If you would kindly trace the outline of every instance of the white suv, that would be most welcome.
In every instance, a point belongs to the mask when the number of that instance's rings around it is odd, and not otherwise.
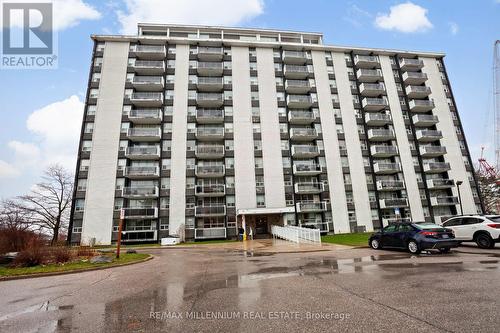
[[[500,215],[464,215],[451,218],[442,223],[442,226],[453,230],[456,240],[463,242],[475,242],[481,248],[493,248],[496,242],[500,242]]]

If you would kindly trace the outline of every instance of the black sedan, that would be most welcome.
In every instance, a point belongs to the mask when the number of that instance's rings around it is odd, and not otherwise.
[[[369,246],[374,249],[389,248],[406,249],[413,254],[417,254],[424,250],[438,250],[443,253],[449,252],[451,248],[456,247],[460,244],[455,239],[453,231],[431,223],[395,223],[384,228],[380,231],[372,234],[369,240]]]

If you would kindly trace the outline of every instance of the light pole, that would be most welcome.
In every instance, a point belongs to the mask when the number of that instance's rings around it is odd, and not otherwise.
[[[463,183],[463,181],[457,181],[456,183],[457,187],[459,203],[460,207],[460,215],[463,215],[463,210],[461,198],[460,185],[464,184]]]

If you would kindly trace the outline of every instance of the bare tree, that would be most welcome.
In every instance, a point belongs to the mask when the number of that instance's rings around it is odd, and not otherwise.
[[[48,167],[44,172],[41,182],[35,185],[29,194],[18,197],[19,202],[18,207],[26,212],[26,214],[30,214],[30,224],[38,227],[50,233],[51,237],[51,244],[53,245],[59,240],[59,234],[68,226],[73,188],[73,176],[60,165],[56,164]]]
[[[486,214],[496,214],[500,213],[499,209],[500,207],[500,189],[497,183],[496,177],[489,176],[481,173],[477,173],[478,186],[482,196]]]
[[[0,228],[3,229],[23,231],[30,229],[31,225],[30,222],[32,214],[28,211],[20,207],[19,203],[12,199],[3,200],[0,204]]]

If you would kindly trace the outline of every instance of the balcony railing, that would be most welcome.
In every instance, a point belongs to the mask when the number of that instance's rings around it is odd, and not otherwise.
[[[166,54],[166,47],[163,45],[136,45],[134,49],[134,51],[137,57],[143,58],[158,59],[165,58]]]
[[[319,193],[324,191],[324,187],[323,183],[315,182],[306,182],[304,183],[296,183],[295,186],[295,192],[298,194],[314,194]]]
[[[445,172],[450,170],[451,168],[450,164],[446,162],[433,162],[429,163],[425,163],[423,166],[424,168],[424,172],[431,173],[440,173]]]
[[[398,163],[387,163],[377,162],[375,163],[374,164],[374,172],[377,174],[389,174],[401,172],[401,165]]]
[[[143,74],[160,74],[164,73],[165,69],[165,63],[162,61],[140,60],[136,60],[131,66],[134,68],[135,72]]]
[[[297,80],[289,79],[285,81],[285,90],[290,93],[306,93],[310,91],[311,87],[309,80]]]
[[[129,167],[125,167],[124,174],[125,177],[134,178],[141,178],[158,177],[159,175],[159,167],[155,166],[127,166]]]
[[[428,78],[427,74],[418,72],[404,72],[402,76],[403,80],[405,84],[416,85],[418,85],[424,83]]]
[[[164,85],[164,82],[163,77],[159,76],[134,76],[132,80],[132,83],[135,89],[139,90],[140,89],[155,90],[159,89],[163,89]]]
[[[221,216],[225,216],[226,214],[226,206],[224,205],[217,205],[215,206],[196,206],[195,209],[195,216],[198,217],[204,217]]]
[[[443,138],[442,132],[438,130],[417,130],[416,133],[416,137],[418,141],[425,142],[430,142],[439,140]]]
[[[195,188],[195,195],[200,196],[208,196],[206,197],[213,196],[224,196],[225,194],[225,185],[223,184],[212,184],[208,185],[197,185]]]
[[[316,130],[312,128],[293,128],[291,129],[290,130],[290,136],[292,140],[304,140],[304,141],[317,139],[318,135],[318,134]]]
[[[126,187],[122,188],[122,196],[125,197],[150,198],[154,197],[158,197],[159,193],[158,187],[154,186],[142,186],[140,187]]]
[[[377,188],[377,190],[382,191],[392,191],[401,190],[405,188],[405,186],[404,181],[396,180],[380,180],[376,182]]]
[[[296,205],[297,212],[302,213],[313,212],[317,212],[326,211],[327,207],[326,202],[322,201],[314,202],[316,201],[300,201],[302,202],[297,202]]]
[[[212,107],[219,107],[223,105],[224,101],[224,95],[221,93],[198,93],[196,97],[197,103],[197,104],[201,106]]]
[[[306,62],[307,58],[307,54],[304,52],[300,51],[284,50],[283,53],[283,60],[285,63],[289,63],[302,64]]]
[[[362,106],[365,110],[370,111],[378,111],[383,109],[387,107],[388,105],[388,101],[386,97],[380,98],[372,98],[366,97],[362,99]]]
[[[218,227],[216,228],[195,228],[195,239],[219,239],[226,238],[226,228],[224,227]]]
[[[372,145],[370,148],[372,156],[375,157],[388,157],[398,155],[398,148],[395,146],[382,146]]]
[[[195,154],[197,158],[204,158],[208,159],[213,158],[223,158],[225,154],[225,147],[222,145],[198,145],[196,148]]]
[[[405,71],[406,70],[416,70],[421,69],[424,65],[423,61],[420,59],[415,59],[403,58],[399,60],[399,62],[401,70]]]
[[[223,78],[221,77],[198,77],[197,81],[197,85],[199,89],[208,88],[222,88],[223,86]]]
[[[141,106],[159,106],[163,104],[163,94],[161,93],[147,92],[134,92],[130,97],[130,101],[134,104]]]
[[[221,62],[198,62],[196,66],[197,70],[198,73],[204,75],[222,75],[223,71],[223,63]]]
[[[131,122],[138,123],[160,123],[162,119],[162,113],[161,109],[134,109],[129,112],[128,117]]]
[[[426,86],[420,86],[410,85],[406,87],[406,92],[409,98],[423,98],[428,96],[431,92],[431,88]]]
[[[382,71],[379,69],[365,69],[361,68],[357,70],[356,74],[360,82],[374,82],[378,80],[381,80],[383,77]]]
[[[453,196],[444,196],[440,197],[431,197],[431,205],[434,206],[444,206],[455,205],[459,203],[459,201],[457,197]]]
[[[142,159],[159,158],[160,156],[160,147],[158,146],[135,146],[131,147],[127,147],[125,154],[125,156],[132,159],[136,158],[137,159]]]
[[[223,48],[221,47],[207,47],[199,46],[195,53],[199,54],[198,55],[198,59],[205,60],[221,60],[223,57]]]
[[[322,172],[322,168],[321,165],[314,163],[303,163],[296,162],[293,166],[293,173],[296,175],[314,175],[318,174]]]
[[[394,131],[391,129],[371,129],[369,130],[368,131],[368,139],[372,141],[384,141],[393,140],[395,137]]]
[[[288,95],[287,98],[287,105],[292,108],[306,108],[311,107],[313,102],[310,96],[304,95]]]
[[[129,128],[127,132],[127,136],[130,140],[149,141],[155,141],[160,139],[161,137],[161,132],[160,128]]]
[[[315,157],[319,155],[320,154],[319,149],[317,146],[307,145],[293,145],[291,150],[292,152],[292,156],[295,157]]]
[[[385,92],[385,86],[383,82],[379,82],[381,83],[361,83],[359,87],[361,95],[364,96],[377,96]]]
[[[389,114],[377,113],[368,113],[366,114],[365,115],[365,121],[367,125],[374,126],[379,126],[387,124],[392,122],[392,118]]]
[[[412,112],[424,112],[431,111],[435,106],[434,101],[430,100],[423,100],[413,99],[409,101],[409,107]]]
[[[418,114],[411,117],[415,126],[427,127],[438,123],[439,121],[438,117],[433,115],[422,114]]]
[[[224,110],[220,109],[197,109],[196,114],[196,119],[198,123],[219,123],[224,122]]]
[[[389,208],[408,207],[408,200],[405,198],[395,198],[393,199],[381,199],[380,202],[380,209]]]
[[[430,157],[441,156],[447,153],[447,151],[445,147],[439,146],[420,146],[419,151],[420,149],[420,154],[425,157]]]
[[[224,138],[224,128],[222,127],[201,127],[196,129],[196,137],[199,139],[204,140],[202,139],[209,140],[219,140]]]
[[[316,116],[313,112],[306,110],[291,110],[288,115],[288,119],[290,123],[299,124],[309,124],[315,121],[316,117]]]
[[[379,64],[379,60],[377,56],[359,55],[355,55],[354,58],[354,64],[359,68],[372,68],[378,65]]]
[[[440,189],[451,188],[455,186],[455,183],[453,179],[428,179],[427,182],[427,187],[430,189]]]
[[[146,207],[142,208],[135,207],[131,208],[123,208],[124,210],[124,215],[125,219],[138,219],[157,218],[158,216],[158,209],[155,207]]]
[[[225,166],[223,165],[197,165],[195,168],[195,175],[198,177],[223,177],[225,173]]]
[[[309,74],[313,72],[312,71],[308,66],[290,65],[288,65],[288,64],[284,66],[284,73],[285,77],[290,78],[303,79],[309,76]]]

